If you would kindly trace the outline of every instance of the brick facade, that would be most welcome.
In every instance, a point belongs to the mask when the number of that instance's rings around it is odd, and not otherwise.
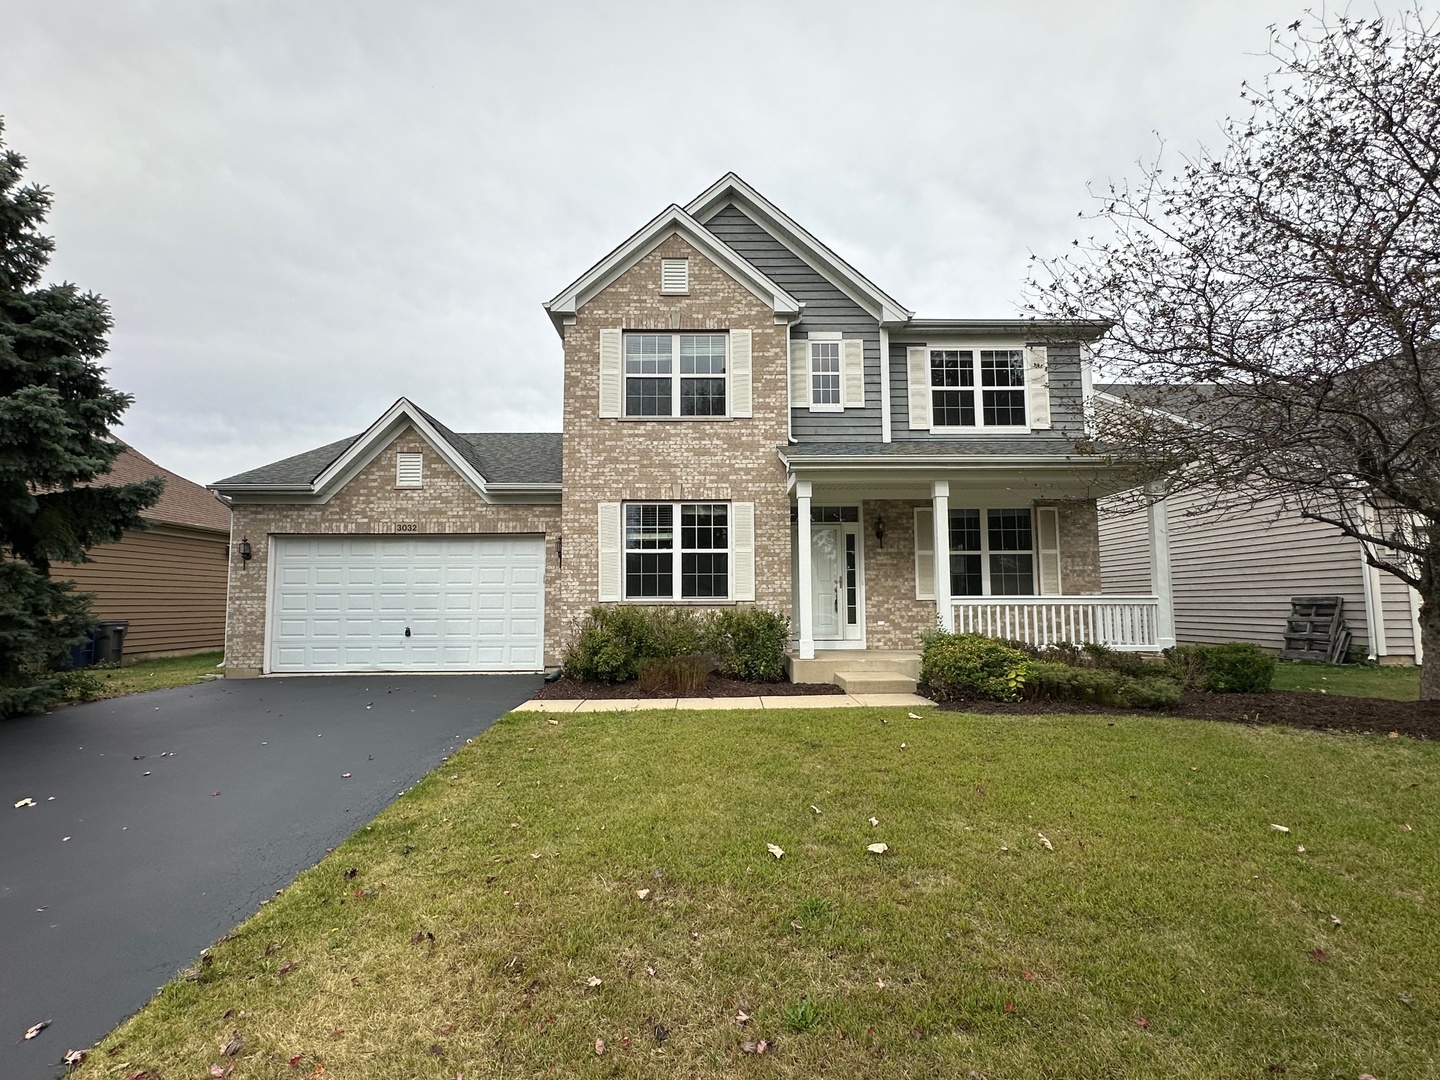
[[[551,612],[559,608],[559,578],[555,547],[560,517],[559,504],[493,504],[485,502],[417,432],[407,427],[327,503],[302,505],[235,503],[232,513],[232,542],[226,633],[226,677],[251,677],[263,670],[267,589],[271,536],[291,534],[396,534],[396,522],[416,525],[414,534],[542,534],[546,535],[545,645],[546,663],[557,663],[563,635]],[[395,487],[395,453],[412,452],[424,454],[422,489]],[[252,560],[243,563],[235,549],[241,537],[250,539]]]
[[[790,551],[789,504],[784,469],[776,450],[788,438],[787,327],[775,323],[773,305],[755,296],[678,235],[667,240],[584,305],[565,331],[563,533],[565,553],[558,602],[546,618],[568,637],[599,598],[598,505],[603,502],[682,499],[753,502],[755,506],[755,604],[790,615]],[[609,328],[665,330],[751,330],[753,418],[603,419],[599,417],[599,332]],[[660,294],[660,259],[689,257],[690,295]]]

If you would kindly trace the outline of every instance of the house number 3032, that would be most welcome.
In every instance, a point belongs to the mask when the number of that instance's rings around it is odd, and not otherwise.
[[[419,531],[416,523],[400,522],[393,523],[394,532],[407,532],[411,533]]]

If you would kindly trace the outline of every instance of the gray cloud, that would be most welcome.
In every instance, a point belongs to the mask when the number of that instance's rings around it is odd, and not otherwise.
[[[553,430],[559,428],[561,346],[539,304],[668,203],[684,201],[733,168],[908,305],[927,315],[1011,315],[1030,252],[1058,253],[1075,234],[1088,183],[1128,174],[1156,148],[1155,130],[1188,150],[1236,106],[1239,81],[1265,73],[1266,25],[1299,16],[1295,3],[1231,0],[1182,7],[1148,0],[917,3],[588,4],[53,2],[8,5],[0,94],[9,145],[30,159],[29,177],[54,189],[55,274],[106,295],[115,310],[111,379],[137,397],[123,434],[145,453],[202,483],[358,431],[403,393],[460,430]]]

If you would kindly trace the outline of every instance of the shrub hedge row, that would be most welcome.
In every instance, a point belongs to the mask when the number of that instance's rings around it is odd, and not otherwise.
[[[714,612],[699,612],[683,608],[621,605],[592,608],[563,660],[564,673],[572,679],[613,683],[630,681],[645,675],[648,683],[659,686],[675,682],[694,683],[696,669],[718,670],[729,677],[757,682],[778,682],[784,678],[783,659],[790,628],[786,617],[760,608],[737,608]]]

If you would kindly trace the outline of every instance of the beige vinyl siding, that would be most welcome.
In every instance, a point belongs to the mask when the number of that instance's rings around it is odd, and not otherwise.
[[[1184,643],[1251,641],[1268,649],[1281,650],[1291,597],[1301,595],[1340,595],[1344,603],[1344,617],[1353,635],[1352,650],[1363,656],[1369,651],[1359,544],[1326,524],[1306,520],[1272,500],[1253,507],[1236,505],[1219,510],[1192,511],[1204,504],[1201,496],[1191,493],[1170,497],[1168,511],[1177,641]],[[1103,591],[1111,594],[1149,591],[1148,524],[1143,507],[1129,514],[1116,514],[1121,498],[1101,502],[1100,535]]]
[[[74,581],[79,590],[95,594],[91,612],[101,620],[127,620],[130,624],[124,643],[125,658],[224,648],[227,565],[227,538],[220,534],[158,526],[147,532],[127,532],[120,541],[92,549],[88,564],[53,564],[52,575]]]
[[[1381,571],[1378,575],[1382,607],[1387,656],[1414,659],[1415,647],[1409,592],[1409,586],[1391,574]]]

